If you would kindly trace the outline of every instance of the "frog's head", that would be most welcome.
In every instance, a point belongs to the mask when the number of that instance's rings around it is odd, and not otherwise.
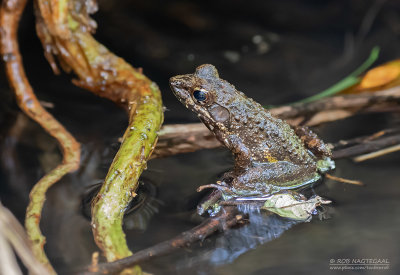
[[[218,72],[214,66],[209,64],[198,66],[194,74],[179,75],[171,78],[170,83],[171,88],[176,97],[189,109],[196,113],[198,116],[211,131],[228,132],[231,120],[230,104],[235,100],[237,93],[233,85],[219,78]]]

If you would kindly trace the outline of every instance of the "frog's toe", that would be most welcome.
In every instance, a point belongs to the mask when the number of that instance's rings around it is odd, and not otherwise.
[[[215,184],[209,184],[207,185],[203,185],[197,188],[197,192],[200,192],[206,189],[214,188],[223,192],[226,193],[230,194],[233,193],[229,188],[229,187],[223,185]]]
[[[327,157],[320,160],[318,160],[317,165],[318,171],[321,173],[325,173],[331,170],[335,169],[335,163],[331,158]]]

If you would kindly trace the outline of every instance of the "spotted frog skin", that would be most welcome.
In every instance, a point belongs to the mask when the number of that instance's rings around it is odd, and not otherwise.
[[[233,152],[235,163],[233,170],[224,174],[222,180],[211,186],[222,191],[225,199],[234,198],[258,198],[266,197],[283,190],[297,189],[303,186],[309,185],[320,179],[322,173],[334,168],[334,163],[330,158],[331,153],[327,146],[312,132],[306,128],[293,129],[289,124],[282,120],[274,117],[262,106],[239,91],[231,84],[220,78],[216,69],[213,65],[206,64],[198,67],[194,74],[179,75],[171,78],[170,83],[171,88],[176,97],[189,109],[197,114],[200,119],[224,146]]]

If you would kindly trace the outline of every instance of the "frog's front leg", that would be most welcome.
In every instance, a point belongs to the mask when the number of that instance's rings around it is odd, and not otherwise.
[[[304,126],[296,126],[294,129],[296,134],[303,142],[306,148],[310,150],[315,156],[320,157],[331,157],[331,151],[327,145],[311,130],[308,127]]]
[[[217,189],[216,189],[207,196],[198,204],[197,208],[197,212],[199,215],[203,215],[206,211],[212,216],[217,213],[218,213],[220,208],[218,202],[221,198],[222,194],[221,190]]]
[[[250,150],[247,147],[237,135],[229,135],[227,138],[228,144],[227,142],[227,147],[231,150],[235,157],[235,167],[238,168],[243,168],[248,167],[250,166],[252,162],[252,158]]]

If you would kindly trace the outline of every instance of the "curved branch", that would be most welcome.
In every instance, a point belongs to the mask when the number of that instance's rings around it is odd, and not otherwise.
[[[27,210],[25,224],[28,236],[32,243],[32,248],[35,255],[51,272],[54,272],[43,250],[45,242],[45,238],[41,233],[39,226],[43,206],[45,199],[45,194],[49,187],[59,180],[66,174],[74,171],[79,167],[80,157],[80,145],[68,131],[50,114],[42,107],[36,97],[30,84],[27,79],[23,66],[17,39],[17,31],[20,18],[26,4],[26,0],[10,0],[2,2],[0,13],[1,39],[1,53],[5,62],[7,75],[16,96],[18,105],[27,115],[38,123],[52,136],[58,140],[63,156],[63,162],[47,174],[35,185],[30,194],[30,201]]]
[[[115,55],[94,39],[91,34],[97,25],[88,15],[98,10],[94,1],[68,0],[58,1],[36,0],[37,33],[45,49],[45,55],[52,67],[57,68],[53,56],[57,57],[63,68],[68,71],[72,70],[80,78],[73,83],[89,90],[97,95],[108,98],[126,109],[129,113],[129,124],[124,134],[121,146],[110,167],[102,187],[92,203],[92,225],[95,241],[110,262],[128,256],[132,254],[127,245],[122,227],[122,221],[125,210],[134,196],[138,185],[138,179],[144,169],[157,141],[157,134],[163,120],[163,111],[160,91],[157,85],[144,75],[141,70],[134,68],[122,59]]]

